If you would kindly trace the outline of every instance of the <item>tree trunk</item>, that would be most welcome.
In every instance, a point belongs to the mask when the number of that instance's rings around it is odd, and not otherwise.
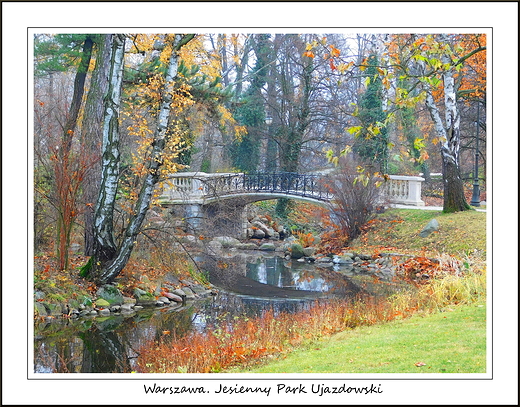
[[[176,34],[174,39],[172,53],[169,60],[168,70],[166,74],[164,87],[158,115],[157,124],[152,145],[152,152],[147,166],[148,170],[144,180],[133,212],[134,214],[130,219],[129,224],[127,228],[120,248],[114,255],[111,262],[105,265],[102,270],[97,279],[98,283],[103,284],[109,283],[115,279],[123,269],[129,259],[152,199],[154,190],[159,179],[160,173],[159,169],[163,163],[163,159],[162,154],[167,142],[167,130],[172,100],[178,68],[179,50],[183,46],[195,36],[191,34],[185,35]]]
[[[445,113],[445,124],[443,124],[439,110],[431,93],[427,91],[426,104],[432,118],[437,134],[442,141],[441,146],[441,154],[443,165],[443,175],[444,197],[443,211],[447,213],[462,211],[471,209],[465,199],[462,179],[460,173],[459,159],[460,137],[460,118],[456,102],[456,95],[452,71],[447,71],[444,75]]]
[[[119,177],[119,163],[120,159],[119,146],[119,112],[123,69],[125,38],[123,34],[114,35],[110,56],[109,85],[105,100],[103,131],[102,164],[101,182],[95,212],[94,230],[95,244],[95,261],[93,265],[95,272],[103,269],[115,257],[117,250],[113,234],[113,216]]]
[[[66,122],[63,130],[63,147],[60,152],[62,157],[68,157],[72,144],[73,135],[76,127],[80,109],[82,102],[84,91],[85,82],[89,67],[92,53],[93,42],[91,37],[87,36],[84,42],[80,63],[75,77],[73,95]]]
[[[113,34],[101,34],[97,44],[96,66],[92,75],[90,88],[86,99],[82,124],[81,143],[83,153],[88,166],[83,183],[83,201],[86,206],[84,217],[84,255],[89,256],[94,255],[94,207],[98,194],[98,190],[101,179],[101,152],[104,105],[103,99],[107,91],[110,65],[110,55],[112,44]]]

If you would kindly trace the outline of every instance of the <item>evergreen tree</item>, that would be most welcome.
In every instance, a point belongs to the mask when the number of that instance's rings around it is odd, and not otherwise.
[[[235,118],[239,124],[247,126],[248,132],[242,139],[235,141],[230,147],[230,151],[234,166],[242,171],[250,173],[258,169],[260,158],[260,146],[265,123],[264,99],[262,93],[262,89],[266,83],[268,70],[267,66],[269,62],[270,50],[269,34],[260,34],[256,36],[255,51],[257,59],[252,76],[251,85],[246,91],[234,114]]]
[[[365,77],[368,82],[367,88],[363,95],[360,97],[358,118],[361,122],[363,129],[355,141],[353,147],[353,151],[360,156],[363,161],[370,165],[379,167],[379,171],[386,173],[388,169],[388,138],[387,129],[383,126],[377,124],[384,122],[386,118],[386,114],[383,110],[383,90],[382,81],[378,74],[377,68],[378,64],[378,59],[377,55],[373,54],[368,57],[368,66],[365,71]]]

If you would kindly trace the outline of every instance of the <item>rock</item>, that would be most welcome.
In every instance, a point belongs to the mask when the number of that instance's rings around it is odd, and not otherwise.
[[[274,231],[273,229],[268,226],[264,223],[260,221],[253,221],[252,224],[252,226],[264,232],[264,236],[267,237],[271,236]]]
[[[97,296],[107,301],[111,305],[121,305],[124,301],[122,293],[114,286],[109,284],[105,284],[99,288],[97,292]]]
[[[254,243],[242,243],[237,246],[237,249],[242,250],[255,250],[259,247]]]
[[[423,229],[419,234],[420,237],[424,237],[423,238],[428,236],[439,229],[439,224],[437,220],[436,219],[432,219]]]
[[[265,233],[263,230],[256,228],[254,229],[253,230],[253,236],[251,237],[261,239],[265,237],[266,234]]]
[[[134,296],[137,297],[147,294],[148,293],[144,290],[140,288],[135,288],[134,291]]]
[[[129,303],[125,303],[121,306],[121,310],[122,312],[129,311],[133,311],[134,305],[135,304]]]
[[[156,301],[155,297],[151,293],[145,292],[146,293],[140,295],[136,295],[136,305],[143,306],[152,306],[154,305]],[[134,290],[137,291],[138,289]]]
[[[183,299],[187,298],[186,297],[186,293],[183,290],[179,289],[175,289],[172,293],[179,296]]]
[[[103,298],[99,298],[95,300],[96,304],[96,307],[101,308],[108,308],[110,307],[110,303],[104,299]]]
[[[372,257],[370,255],[358,254],[357,256],[360,260],[364,261],[368,261],[372,260]],[[350,257],[352,257],[351,255]]]
[[[332,261],[334,264],[343,265],[349,265],[353,263],[353,261],[351,257],[347,256],[337,256],[337,255],[333,257]],[[359,258],[356,257],[358,260],[355,261],[359,261]]]
[[[263,243],[258,249],[258,250],[265,251],[274,251],[275,249],[275,245],[272,243]]]
[[[289,250],[290,250],[291,258],[298,259],[305,256],[302,245],[298,243],[292,243]]]
[[[166,297],[166,296],[162,296],[158,298],[158,301],[160,301],[165,304],[168,305],[170,302],[169,298]]]
[[[196,295],[203,296],[207,294],[209,290],[206,290],[203,286],[196,284],[192,285],[189,286],[190,290],[194,292]]]
[[[134,298],[128,297],[124,296],[126,297],[123,297],[123,305],[125,304],[129,304],[134,305],[136,303],[136,299]]]
[[[321,257],[316,259],[317,262],[323,264],[328,263],[332,263],[332,259],[329,257]]]
[[[98,315],[105,316],[111,315],[110,314],[110,310],[106,308],[102,308],[104,309],[100,309],[97,311]]]
[[[34,294],[34,299],[36,300],[40,300],[45,298],[45,293],[41,291],[35,291]]]
[[[120,312],[121,310],[121,305],[113,305],[115,306],[111,306],[110,309],[111,312]]]
[[[47,316],[47,310],[43,304],[38,302],[36,302],[34,303],[35,313],[39,316]]]
[[[306,247],[302,249],[305,256],[306,257],[311,257],[315,254],[316,250],[316,248],[314,247]]]
[[[167,298],[171,301],[178,302],[183,302],[183,298],[180,296],[172,293],[166,292],[162,294]]]
[[[232,237],[226,236],[218,236],[220,237],[216,237],[211,241],[217,241],[221,243],[222,247],[226,248],[233,247],[237,247],[240,243],[241,242],[237,239]]]
[[[182,290],[185,293],[186,299],[195,299],[196,297],[195,292],[189,287],[183,287]]]

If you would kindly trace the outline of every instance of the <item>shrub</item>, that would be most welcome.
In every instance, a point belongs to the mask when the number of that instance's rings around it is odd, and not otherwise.
[[[344,237],[345,243],[351,241],[361,234],[365,225],[374,218],[377,210],[381,203],[379,185],[381,179],[373,175],[360,173],[358,169],[353,164],[345,163],[329,178],[328,188],[334,194],[335,198],[330,206],[331,216],[331,224],[336,225],[333,229],[334,235],[340,234]]]

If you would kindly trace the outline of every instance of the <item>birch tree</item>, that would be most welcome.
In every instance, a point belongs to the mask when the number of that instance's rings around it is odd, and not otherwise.
[[[486,50],[485,44],[478,42],[479,34],[455,35],[419,35],[409,34],[407,35],[393,35],[389,43],[385,60],[379,68],[377,75],[381,75],[383,85],[393,92],[392,104],[394,109],[414,106],[424,103],[434,124],[436,136],[432,142],[439,143],[443,169],[444,202],[443,212],[457,212],[471,209],[465,199],[460,167],[460,109],[458,105],[459,90],[465,74],[464,67],[471,57]],[[416,155],[419,163],[428,158],[424,148],[425,137],[418,136],[414,141],[414,147],[423,152]],[[404,81],[410,85],[406,89],[396,86],[392,89],[392,84],[398,84]],[[381,127],[386,125],[393,119],[394,113],[390,112]],[[475,41],[467,41],[469,37],[476,39]],[[367,67],[366,60],[361,64]],[[469,92],[465,89],[464,94]]]
[[[102,172],[100,189],[96,205],[94,225],[95,253],[82,271],[82,276],[87,276],[100,285],[113,281],[121,272],[129,259],[152,199],[161,174],[160,168],[165,162],[164,152],[171,137],[168,127],[172,103],[174,98],[175,82],[178,74],[180,49],[195,37],[195,34],[176,34],[167,36],[166,43],[171,51],[168,61],[158,109],[156,123],[151,142],[151,153],[146,164],[146,172],[143,178],[140,190],[121,242],[116,246],[114,235],[114,210],[119,178],[120,153],[119,148],[119,116],[121,101],[121,89],[124,59],[125,35],[117,34],[114,39],[110,56],[109,86],[105,101],[103,133]]]
[[[460,109],[458,105],[458,92],[463,74],[462,68],[466,60],[473,55],[485,51],[486,47],[481,45],[470,49],[462,48],[451,35],[442,34],[437,37],[427,36],[423,38],[419,38],[411,45],[416,45],[418,52],[413,53],[413,60],[420,65],[422,74],[419,78],[425,94],[425,103],[434,124],[437,137],[439,141],[443,168],[442,167],[444,194],[443,211],[448,212],[462,211],[471,209],[464,196],[464,188],[460,168],[460,144],[461,140],[460,131]],[[440,93],[436,99],[435,92]],[[442,108],[444,112],[444,119],[442,115]]]

